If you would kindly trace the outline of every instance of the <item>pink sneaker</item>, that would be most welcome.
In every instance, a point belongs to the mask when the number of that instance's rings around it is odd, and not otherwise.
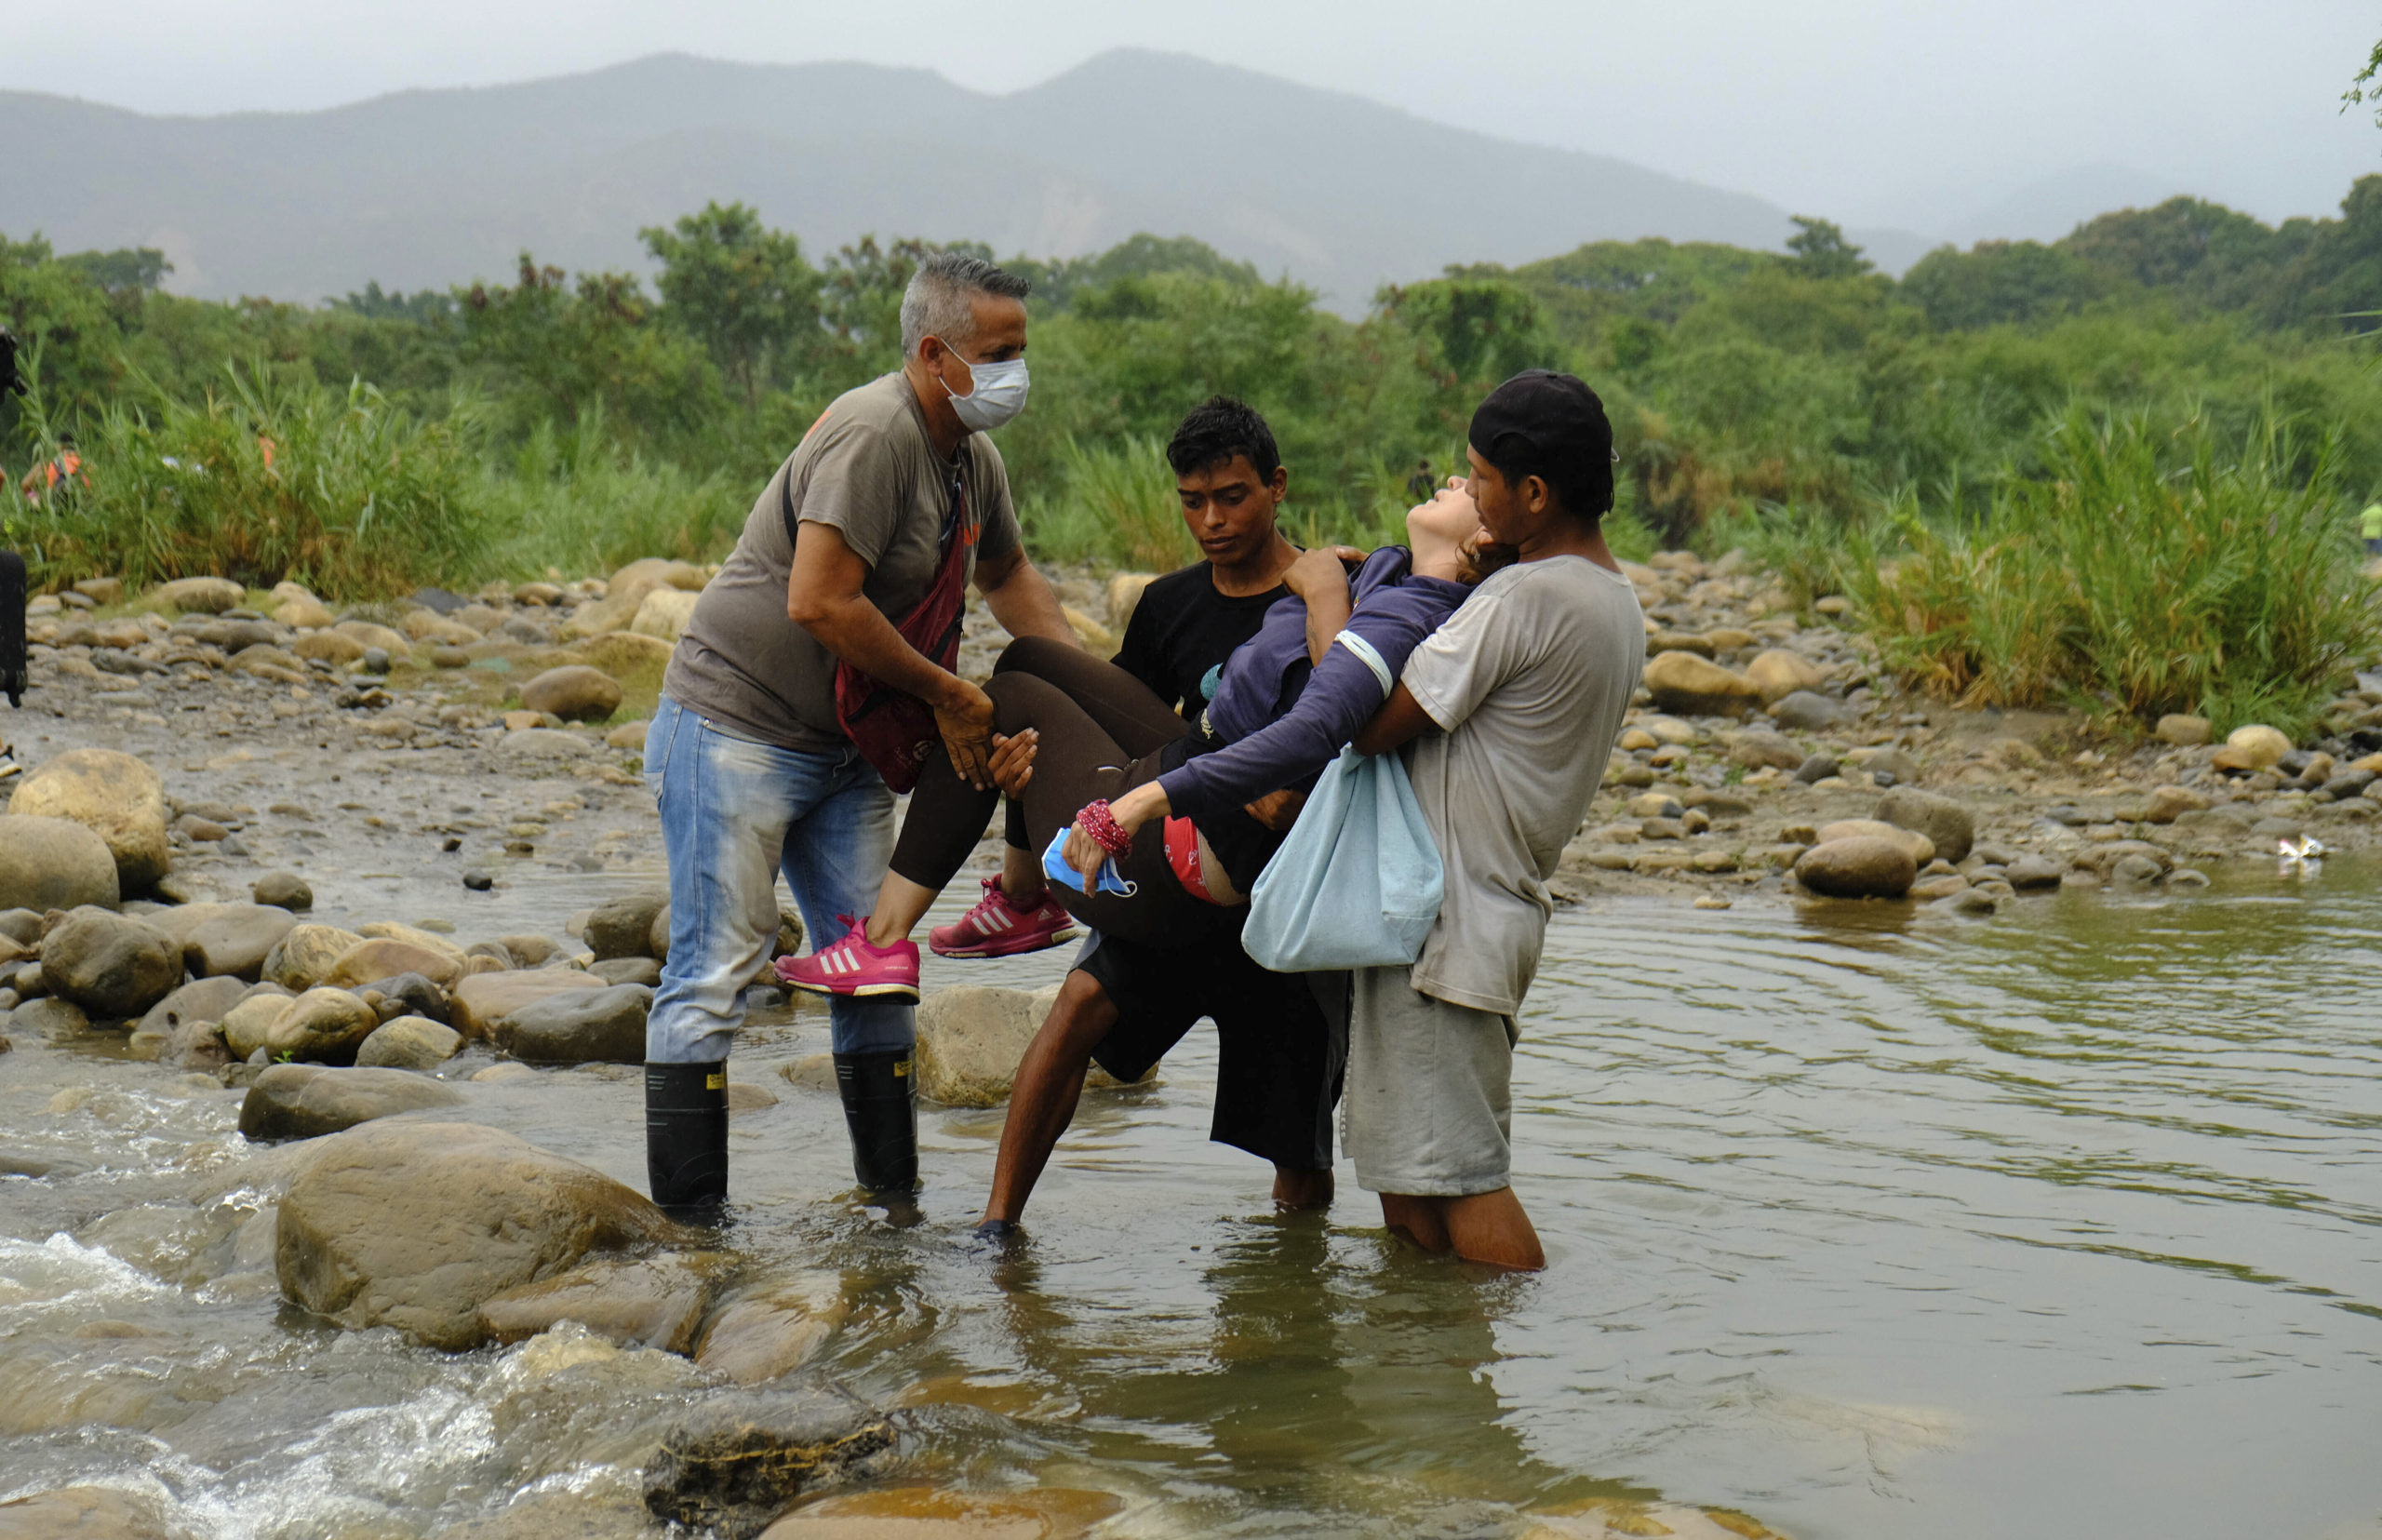
[[[1080,933],[1073,917],[1045,891],[1032,908],[1018,907],[1001,890],[998,877],[984,878],[984,896],[961,917],[950,925],[934,928],[930,934],[930,946],[936,955],[950,957],[994,957],[1024,954],[1051,947]]]
[[[787,986],[817,994],[864,997],[903,997],[914,1000],[918,998],[919,957],[916,944],[904,940],[881,949],[871,945],[865,938],[865,922],[844,916],[851,927],[843,938],[808,956],[780,957],[773,967],[776,977]]]

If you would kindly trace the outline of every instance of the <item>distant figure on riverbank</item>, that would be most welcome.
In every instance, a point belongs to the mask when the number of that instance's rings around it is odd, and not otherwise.
[[[1416,471],[1408,480],[1407,489],[1411,502],[1417,503],[1428,502],[1435,497],[1437,488],[1430,462],[1425,458],[1419,461]]]
[[[2370,556],[2382,556],[2382,499],[2378,499],[2367,504],[2361,516],[2362,533],[2365,548]]]
[[[62,483],[71,491],[76,481],[87,489],[89,480],[72,434],[61,434],[58,438],[59,453],[52,460],[38,465],[24,477],[20,488],[28,502],[38,502],[54,494]]]

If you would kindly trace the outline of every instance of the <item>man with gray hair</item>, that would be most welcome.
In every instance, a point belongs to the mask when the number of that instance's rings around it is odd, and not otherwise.
[[[661,810],[671,885],[669,949],[647,1025],[648,1170],[655,1201],[681,1218],[716,1218],[727,1193],[726,1057],[743,1015],[743,991],[763,974],[780,922],[773,887],[783,870],[815,947],[826,948],[871,907],[893,847],[895,791],[907,791],[924,756],[945,752],[961,776],[987,784],[993,710],[983,690],[955,674],[965,586],[971,576],[995,618],[1013,636],[1075,641],[1050,586],[1026,559],[1001,458],[986,435],[1024,407],[1027,284],[984,260],[944,251],[920,265],[903,299],[902,368],[836,398],[760,493],[731,557],[703,594],[670,662],[645,746],[645,775]],[[904,1193],[917,1182],[913,991],[831,1002],[831,1047],[862,1187]]]

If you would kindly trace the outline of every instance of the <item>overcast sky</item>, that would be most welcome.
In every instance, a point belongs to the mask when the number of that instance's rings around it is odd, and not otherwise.
[[[844,59],[930,67],[981,91],[1008,91],[1043,80],[1108,47],[1128,45],[1183,51],[1397,104],[1423,116],[1520,140],[1599,152],[1854,224],[1896,224],[1932,234],[2026,182],[2081,167],[2113,166],[2274,219],[2333,210],[2353,177],[2382,168],[2382,128],[2336,101],[2382,26],[2375,7],[2344,0],[1168,0],[1161,5],[1075,0],[814,4],[808,0],[85,0],[17,10],[0,86],[70,95],[158,114],[308,109],[415,87],[491,84],[583,70],[668,49],[768,63]]]

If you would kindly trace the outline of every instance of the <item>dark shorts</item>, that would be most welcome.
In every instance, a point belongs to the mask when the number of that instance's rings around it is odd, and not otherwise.
[[[1319,1006],[1307,976],[1270,972],[1252,962],[1239,945],[1237,930],[1221,943],[1165,950],[1105,935],[1076,966],[1095,980],[1120,1011],[1117,1024],[1092,1051],[1095,1062],[1121,1081],[1140,1079],[1204,1016],[1217,1024],[1219,1065],[1211,1137],[1283,1167],[1320,1171],[1332,1165],[1332,1112],[1340,1095],[1346,1041]],[[1318,975],[1337,984],[1344,975]]]

